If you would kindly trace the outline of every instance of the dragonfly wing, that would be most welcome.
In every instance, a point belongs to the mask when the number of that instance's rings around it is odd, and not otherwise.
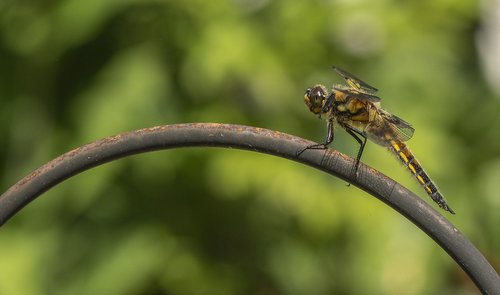
[[[358,78],[350,73],[335,66],[333,66],[333,68],[340,76],[344,78],[348,85],[356,90],[364,92],[368,94],[373,94],[375,93],[379,90]]]
[[[362,101],[368,101],[374,103],[378,102],[380,101],[380,97],[370,94],[357,91],[351,88],[344,88],[339,86],[335,86],[333,87],[334,91],[338,91],[343,93],[348,96],[350,96]]]
[[[394,132],[397,139],[404,142],[407,141],[412,138],[413,135],[415,130],[414,129],[410,124],[402,119],[383,110],[382,109],[381,115]]]
[[[408,140],[412,137],[414,132],[414,128],[408,123],[400,118],[385,111],[379,108],[370,122],[365,128],[364,133],[369,139],[378,144],[382,146],[391,146],[391,141],[404,142]]]

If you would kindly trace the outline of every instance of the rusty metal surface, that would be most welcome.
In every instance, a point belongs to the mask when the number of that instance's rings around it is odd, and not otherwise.
[[[356,182],[348,179],[354,161],[347,156],[332,149],[324,150],[307,150],[297,158],[297,152],[314,143],[288,134],[261,128],[238,125],[211,123],[188,123],[153,127],[125,133],[105,138],[83,146],[68,152],[42,166],[19,181],[0,196],[0,225],[4,224],[16,213],[44,192],[66,179],[91,168],[126,156],[154,150],[188,147],[206,146],[244,149],[284,157],[319,169],[350,182],[392,207],[415,224],[440,245],[469,275],[484,294],[499,294],[500,286],[500,279],[495,271],[478,250],[448,221],[423,200],[394,181],[368,166],[360,164],[359,175]]]

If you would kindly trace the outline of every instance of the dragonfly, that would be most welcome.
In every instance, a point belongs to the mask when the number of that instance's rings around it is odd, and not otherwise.
[[[360,146],[355,161],[352,172],[353,179],[357,179],[359,164],[368,138],[379,145],[387,148],[394,153],[415,178],[432,200],[438,204],[440,208],[452,214],[456,214],[449,206],[437,187],[410,150],[406,143],[414,135],[414,128],[407,122],[381,108],[380,98],[374,94],[379,90],[346,71],[334,66],[334,71],[343,78],[347,85],[333,85],[330,93],[324,85],[318,84],[306,89],[304,96],[304,102],[312,113],[320,117],[324,116],[327,122],[327,135],[324,143],[311,145],[300,151],[298,155],[308,149],[325,149],[334,141],[334,125],[337,124],[356,140]]]

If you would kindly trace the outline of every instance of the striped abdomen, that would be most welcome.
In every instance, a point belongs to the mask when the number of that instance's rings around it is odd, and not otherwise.
[[[415,177],[418,182],[422,185],[424,189],[431,198],[443,209],[450,212],[450,213],[455,214],[451,208],[449,207],[441,193],[439,191],[437,187],[424,170],[418,161],[413,155],[405,143],[392,140],[391,143],[390,148],[398,157]]]

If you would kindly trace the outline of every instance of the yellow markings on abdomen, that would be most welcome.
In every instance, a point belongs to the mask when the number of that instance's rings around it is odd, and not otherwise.
[[[436,186],[429,177],[420,164],[415,158],[411,152],[408,148],[405,143],[391,140],[391,149],[398,157],[415,177],[419,184],[421,184],[428,195],[429,194],[433,199],[438,190]]]
[[[407,165],[410,170],[412,173],[412,174],[416,175],[416,170],[413,164],[409,164]],[[419,176],[417,176],[417,179],[419,179]]]
[[[412,169],[412,173],[415,174],[416,172],[415,167],[410,163],[410,159],[414,160],[414,158],[407,148],[405,144],[401,142],[391,141],[391,145],[395,152],[403,163],[407,166],[408,166],[411,171]]]
[[[455,214],[453,210],[449,207],[441,193],[439,192],[437,187],[434,183],[429,177],[420,164],[415,158],[404,142],[398,142],[391,139],[390,142],[390,148],[398,157],[415,177],[417,181],[421,184],[426,192],[431,198],[434,201],[442,208],[448,211],[453,214]],[[391,136],[390,135],[386,135],[386,138]]]

